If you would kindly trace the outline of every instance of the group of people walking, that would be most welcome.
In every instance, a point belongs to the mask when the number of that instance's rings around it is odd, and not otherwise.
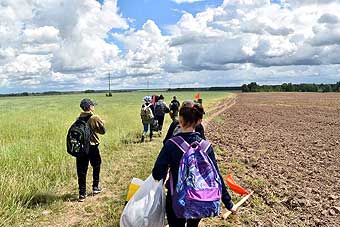
[[[145,96],[143,100],[144,104],[142,105],[140,113],[143,126],[143,131],[141,139],[141,142],[145,142],[144,141],[148,131],[150,130],[149,137],[151,142],[153,136],[153,132],[157,132],[159,136],[161,136],[164,122],[165,116],[168,112],[173,121],[177,121],[178,117],[179,108],[180,104],[175,95],[170,103],[168,107],[166,103],[165,103],[163,95],[158,96],[154,95],[152,96]]]
[[[196,213],[193,215],[189,212],[188,216],[182,215],[180,211],[181,209],[176,202],[178,198],[174,192],[178,191],[178,186],[172,184],[181,181],[179,174],[180,172],[183,157],[189,148],[196,144],[199,146],[206,146],[204,151],[218,175],[217,180],[220,184],[220,197],[226,208],[235,214],[236,210],[220,173],[212,146],[205,140],[204,128],[202,124],[202,120],[205,113],[202,102],[184,101],[181,106],[175,95],[168,108],[164,101],[164,98],[161,94],[158,99],[150,96],[144,97],[144,103],[141,109],[141,117],[144,128],[142,136],[142,143],[150,127],[150,140],[152,140],[153,128],[154,121],[158,122],[158,132],[161,134],[165,114],[169,112],[172,122],[163,141],[163,147],[160,152],[154,165],[152,172],[152,176],[157,180],[166,179],[169,171],[170,179],[165,184],[168,189],[166,197],[166,213],[168,222],[170,227],[197,227],[202,218],[211,216],[212,212],[204,215],[200,205],[191,204],[189,209],[193,209]],[[200,166],[204,173],[206,166]],[[211,212],[207,206],[204,210]],[[144,115],[148,115],[147,119]],[[192,182],[188,184],[196,184]]]
[[[201,123],[205,113],[202,104],[192,101],[184,101],[181,106],[175,95],[168,106],[165,104],[163,95],[158,96],[145,96],[140,115],[142,120],[143,126],[142,142],[145,140],[148,130],[150,130],[150,139],[152,141],[153,131],[157,131],[160,136],[162,132],[165,114],[169,113],[172,122],[166,135],[163,141],[163,146],[156,160],[152,171],[152,175],[155,180],[166,179],[169,172],[170,178],[166,181],[165,186],[168,190],[166,197],[166,213],[168,222],[170,227],[197,227],[201,219],[210,216],[218,215],[219,211],[219,203],[220,199],[224,203],[225,207],[235,214],[236,210],[219,171],[213,148],[210,143],[205,140],[204,129]],[[79,190],[79,201],[84,201],[86,194],[86,175],[89,161],[93,168],[93,183],[92,187],[94,195],[103,191],[99,186],[99,178],[101,159],[98,147],[100,143],[98,134],[105,134],[104,122],[99,116],[94,114],[94,109],[95,103],[89,99],[83,99],[80,104],[82,111],[78,119],[86,121],[92,132],[90,142],[90,148],[88,154],[82,157],[76,159]],[[192,192],[192,196],[199,200],[187,202],[181,194],[180,181],[183,186],[183,167],[188,172],[196,168],[200,170],[188,177],[189,181],[187,186]],[[210,187],[202,191],[195,191],[195,180],[203,181],[198,185],[201,186],[206,184]],[[194,152],[188,156],[189,151],[197,151],[197,148],[203,157],[193,162]],[[211,201],[212,197],[216,200],[209,203],[204,203],[206,200]],[[188,162],[183,161],[184,157],[188,158]],[[196,164],[193,166],[185,166],[191,164]],[[186,205],[188,209],[184,209]]]

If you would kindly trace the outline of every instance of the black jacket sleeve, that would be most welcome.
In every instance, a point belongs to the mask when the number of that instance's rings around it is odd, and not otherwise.
[[[160,180],[165,178],[167,174],[167,173],[170,163],[169,151],[166,148],[166,146],[163,146],[162,150],[161,150],[155,163],[152,172],[153,178],[156,180]]]
[[[228,192],[222,176],[221,175],[217,164],[214,152],[212,147],[211,145],[208,151],[207,151],[210,158],[215,166],[216,169],[219,174],[222,184],[222,201],[225,205],[228,210],[230,210],[233,206],[233,202],[232,202],[230,194]]]
[[[202,124],[200,124],[195,127],[195,132],[198,132],[200,135],[202,139],[206,140],[205,133],[204,132],[204,128]]]
[[[166,141],[168,141],[172,136],[174,131],[178,124],[178,121],[173,121],[170,125],[168,130],[166,136],[163,141],[163,145],[165,145]]]
[[[153,115],[155,115],[154,109],[154,105],[151,104],[150,106],[151,112],[152,110]]]

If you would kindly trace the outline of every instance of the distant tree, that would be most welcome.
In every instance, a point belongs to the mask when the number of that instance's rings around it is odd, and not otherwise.
[[[317,85],[313,83],[311,87],[313,93],[314,92],[318,92],[318,85]]]
[[[287,86],[287,92],[293,92],[294,91],[294,87],[293,87],[292,83],[288,83]]]
[[[336,92],[339,92],[340,90],[340,82],[337,82],[334,86],[334,88],[332,90]]]
[[[326,85],[324,85],[322,92],[332,92],[332,86],[328,84]]]
[[[248,84],[249,91],[252,92],[256,92],[260,90],[258,89],[259,87],[256,82],[250,82],[252,83]]]
[[[248,88],[247,84],[243,84],[241,88],[242,90],[242,92],[249,92],[249,88]]]
[[[299,90],[303,92],[317,92],[318,90],[318,86],[315,84],[302,84],[301,83],[300,88]]]

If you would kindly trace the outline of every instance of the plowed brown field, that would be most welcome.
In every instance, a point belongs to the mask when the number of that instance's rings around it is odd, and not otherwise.
[[[233,172],[236,181],[255,192],[253,199],[240,210],[239,215],[236,219],[237,225],[252,226],[340,226],[340,94],[332,93],[253,93],[249,94],[238,94],[234,105],[224,111],[210,122],[207,128],[207,137],[217,147],[218,160],[225,172]]]

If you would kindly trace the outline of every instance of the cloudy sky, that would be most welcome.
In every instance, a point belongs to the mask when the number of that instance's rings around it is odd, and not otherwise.
[[[112,87],[116,89],[129,88],[151,88],[214,86],[232,86],[255,81],[261,84],[276,84],[285,82],[302,83],[333,83],[340,80],[340,0],[174,0],[4,0],[0,0],[0,93],[56,90],[61,91],[95,89],[107,89],[108,73],[112,75]]]

